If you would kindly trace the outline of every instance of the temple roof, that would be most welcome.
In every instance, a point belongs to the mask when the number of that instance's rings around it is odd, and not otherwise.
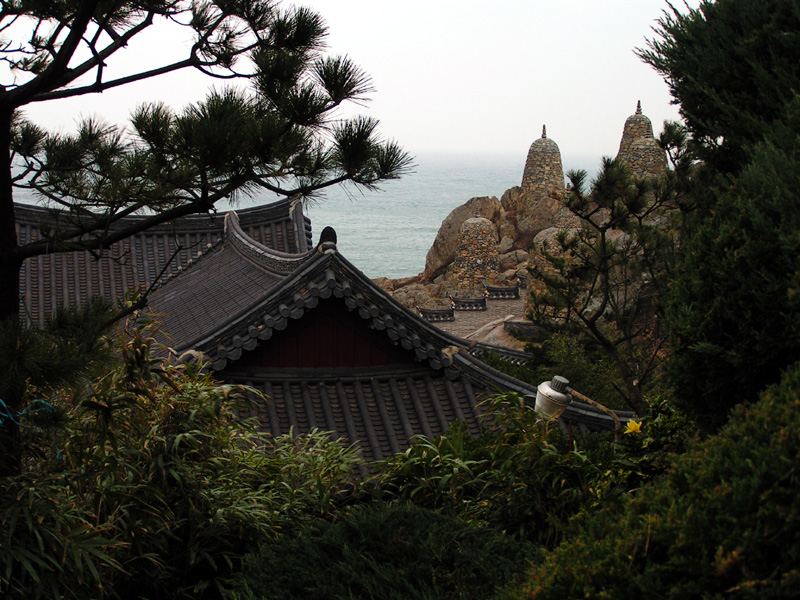
[[[287,201],[266,207],[210,217],[195,217],[139,234],[119,247],[120,260],[92,259],[79,253],[40,261],[29,267],[26,284],[40,296],[28,297],[30,307],[48,307],[67,292],[80,301],[94,288],[122,290],[125,283],[156,282],[148,298],[148,310],[159,317],[173,354],[188,360],[203,353],[223,382],[248,384],[267,395],[253,398],[253,412],[263,428],[274,435],[308,432],[316,428],[333,432],[331,436],[356,444],[362,457],[371,462],[406,449],[415,434],[437,436],[456,420],[465,421],[470,432],[477,434],[481,412],[480,399],[501,390],[532,398],[536,388],[493,369],[476,356],[491,349],[443,331],[398,302],[357,269],[338,251],[332,229],[316,248],[310,249],[310,223]],[[571,422],[579,429],[613,429],[611,417],[593,408],[573,402],[561,418],[562,427]],[[32,237],[34,224],[48,215],[26,206],[19,227]],[[179,250],[173,264],[167,260],[181,243],[192,248]],[[61,259],[72,272],[58,274]],[[76,277],[81,285],[67,285],[70,277]],[[166,264],[165,275],[157,277]]]
[[[222,238],[225,213],[212,213],[185,217],[147,229],[113,245],[101,253],[73,252],[39,256],[26,260],[20,274],[20,293],[23,312],[30,322],[40,323],[60,305],[81,304],[93,296],[102,296],[113,302],[130,290],[147,288],[159,278],[177,274],[206,252],[212,251]],[[311,246],[311,222],[303,216],[298,201],[287,199],[269,205],[238,211],[240,227],[257,243],[284,253],[306,252]],[[56,224],[71,225],[78,223],[64,212],[26,204],[15,204],[18,241],[22,245],[43,238],[41,233]],[[130,225],[142,220],[147,216],[130,216],[122,219],[111,229]]]
[[[324,242],[312,251],[289,257],[254,243],[237,225],[236,214],[226,215],[225,240],[184,272],[155,289],[149,306],[156,312],[164,314],[164,329],[171,334],[174,352],[179,355],[188,350],[203,352],[224,381],[250,385],[266,394],[267,400],[255,398],[254,412],[265,430],[275,435],[321,429],[358,446],[363,459],[378,460],[407,448],[413,435],[441,435],[454,420],[463,420],[474,434],[479,428],[481,397],[500,391],[511,391],[524,397],[536,395],[536,388],[487,366],[474,355],[492,350],[444,332],[392,298],[341,255],[333,242]],[[298,350],[291,344],[315,327],[314,318],[327,313],[347,331],[359,330],[373,342],[387,347],[385,360],[376,365],[331,363],[338,333],[327,331],[314,337],[315,342]],[[576,403],[564,414],[563,425],[571,421],[581,430],[614,428],[610,417],[591,407]],[[295,360],[304,360],[313,367],[297,367]],[[182,306],[186,306],[187,316],[170,316],[183,313]]]

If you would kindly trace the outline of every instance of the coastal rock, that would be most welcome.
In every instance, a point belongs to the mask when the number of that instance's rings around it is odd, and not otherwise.
[[[425,270],[421,276],[428,281],[432,280],[442,273],[447,265],[454,261],[458,238],[462,226],[465,221],[478,215],[494,223],[499,220],[502,210],[502,205],[496,197],[477,197],[471,199],[464,204],[454,209],[443,222],[431,247],[426,257]]]
[[[500,240],[507,239],[511,240],[512,245],[509,249],[513,248],[517,237],[516,227],[508,212],[502,209],[499,220],[496,224]]]
[[[393,292],[396,289],[398,280],[385,277],[380,277],[372,279],[372,280],[376,285],[385,291],[389,293]]]
[[[522,250],[516,250],[514,251],[505,253],[499,256],[499,260],[500,266],[503,271],[514,270],[515,272],[519,264],[529,261],[530,256],[528,253]]]
[[[505,218],[514,230],[514,240],[513,249],[528,250],[535,235],[544,229],[552,226],[557,217],[563,210],[562,200],[563,194],[559,192],[554,192],[549,196],[543,196],[528,192],[519,187],[514,187],[506,191],[501,198],[501,204],[505,213]]]
[[[407,285],[395,290],[392,294],[395,299],[402,304],[410,308],[422,307],[425,308],[438,308],[441,303],[439,299],[434,297],[426,286],[420,283],[415,283]]]
[[[506,317],[489,322],[476,331],[466,336],[467,339],[478,342],[519,350],[524,350],[525,343],[513,337],[505,328],[505,322],[514,318],[514,315],[507,315]]]

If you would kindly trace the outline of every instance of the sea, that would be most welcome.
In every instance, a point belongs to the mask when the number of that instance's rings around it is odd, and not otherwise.
[[[424,270],[426,256],[443,221],[452,210],[474,197],[493,196],[500,198],[507,189],[520,185],[526,157],[525,153],[521,155],[423,155],[415,157],[413,171],[400,179],[387,181],[376,191],[363,191],[350,186],[331,188],[321,198],[309,202],[303,210],[311,220],[314,244],[325,226],[332,226],[337,234],[337,249],[352,263],[369,277],[403,278],[419,274]],[[562,160],[565,169],[584,169],[591,174],[596,173],[600,157],[572,156],[563,155]],[[255,196],[249,199],[240,199],[240,206],[245,207],[264,201],[264,197]]]
[[[352,263],[369,277],[403,278],[419,274],[424,270],[426,256],[443,221],[451,211],[474,197],[493,196],[499,199],[507,189],[520,185],[527,152],[518,155],[432,154],[415,156],[413,170],[399,179],[386,181],[376,190],[367,191],[350,186],[339,186],[326,189],[324,195],[307,202],[303,212],[311,219],[314,245],[324,227],[332,226],[337,234],[337,249]],[[585,169],[591,176],[599,170],[600,157],[561,154],[564,170]],[[232,206],[220,205],[219,209],[244,208],[276,200],[276,196],[257,194],[251,197],[240,196]],[[35,203],[34,196],[17,191],[16,196],[19,201]]]

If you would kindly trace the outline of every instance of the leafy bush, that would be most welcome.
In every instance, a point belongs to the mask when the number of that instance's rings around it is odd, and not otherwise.
[[[335,512],[353,493],[352,467],[357,460],[354,451],[318,432],[305,437],[287,436],[271,439],[237,416],[245,401],[245,388],[219,384],[196,366],[166,364],[151,355],[153,338],[136,330],[120,342],[120,362],[82,392],[50,398],[70,416],[67,427],[54,437],[49,456],[34,464],[35,472],[5,480],[0,493],[0,596],[11,598],[161,598],[200,597],[207,591],[213,595],[215,578],[232,573],[243,555],[281,533]]]
[[[378,486],[386,496],[461,517],[471,523],[493,527],[512,537],[553,548],[561,538],[564,526],[573,515],[591,510],[601,504],[623,498],[649,480],[664,473],[672,453],[683,451],[692,430],[687,418],[660,400],[653,402],[653,414],[643,420],[641,434],[625,436],[615,444],[608,434],[590,434],[570,441],[557,425],[539,422],[536,413],[514,394],[498,395],[483,406],[487,418],[480,436],[472,439],[463,424],[456,424],[444,435],[431,439],[419,436],[406,452],[384,462]]]
[[[738,403],[754,401],[765,387],[779,380],[781,371],[800,358],[800,292],[800,210],[800,171],[797,154],[797,139],[800,132],[800,102],[799,98],[792,105],[792,118],[767,129],[767,142],[755,148],[753,160],[737,180],[731,180],[714,198],[716,208],[696,224],[684,244],[680,266],[673,281],[667,315],[672,338],[672,358],[669,368],[680,401],[698,416],[698,421],[716,428],[726,421],[730,408]]]
[[[585,517],[571,525],[571,534],[532,571],[527,584],[508,593],[508,598],[627,598],[638,597],[677,598],[800,598],[800,495],[800,362],[785,374],[780,384],[770,387],[759,402],[748,408],[739,407],[718,435],[694,446],[676,461],[673,470],[664,478],[646,486],[625,504]]]
[[[381,489],[388,496],[461,517],[472,523],[491,526],[516,538],[551,546],[559,539],[562,521],[580,507],[589,491],[586,455],[576,450],[570,451],[565,437],[559,427],[538,422],[536,414],[515,393],[495,397],[484,408],[492,420],[486,423],[481,436],[472,439],[463,424],[456,424],[444,435],[431,439],[419,436],[406,452],[384,462],[379,484]]]
[[[334,522],[322,522],[312,529],[265,545],[245,560],[241,573],[231,581],[226,597],[232,600],[270,599],[275,600],[345,600],[372,599],[391,600],[438,599],[483,600],[490,597],[495,588],[508,582],[525,567],[531,549],[492,530],[471,526],[459,519],[408,505],[380,504],[372,507],[358,507]]]

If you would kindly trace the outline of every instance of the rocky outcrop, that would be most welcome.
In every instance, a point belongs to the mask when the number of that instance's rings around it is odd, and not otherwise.
[[[505,232],[513,231],[513,240],[512,249],[527,251],[535,235],[541,231],[558,223],[565,223],[569,220],[570,215],[563,205],[563,192],[558,193],[554,192],[547,196],[537,196],[517,186],[506,191],[501,198],[502,214],[497,228]]]
[[[534,141],[529,150],[521,184],[506,191],[499,200],[495,197],[477,197],[454,209],[443,222],[427,255],[424,272],[413,278],[380,281],[380,285],[408,307],[439,308],[449,306],[449,295],[480,295],[483,283],[500,286],[512,286],[522,283],[540,290],[540,283],[529,278],[529,266],[535,265],[547,271],[553,270],[539,251],[546,244],[550,253],[561,254],[557,237],[566,229],[576,231],[582,223],[564,207],[565,186],[559,147],[548,137],[543,126],[542,137]],[[626,121],[618,156],[637,177],[653,177],[666,171],[666,155],[654,139],[651,121],[642,114],[638,104],[636,112]],[[488,325],[475,335],[484,341],[514,348],[517,343],[504,329],[502,319]],[[462,228],[471,219],[475,227],[465,233]],[[526,327],[531,323],[520,320]]]

